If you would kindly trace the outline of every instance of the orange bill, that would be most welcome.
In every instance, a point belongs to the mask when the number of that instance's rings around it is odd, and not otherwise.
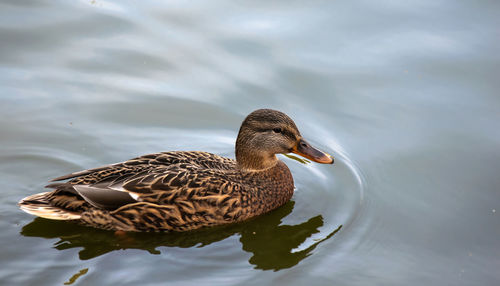
[[[312,161],[324,164],[333,164],[334,160],[332,156],[313,147],[306,141],[304,139],[300,139],[298,143],[294,148],[293,146],[292,152],[308,159],[312,160]]]

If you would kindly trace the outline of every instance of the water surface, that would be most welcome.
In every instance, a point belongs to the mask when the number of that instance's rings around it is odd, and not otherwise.
[[[500,5],[494,1],[459,3],[452,1],[304,2],[179,2],[127,1],[113,2],[96,0],[64,2],[42,1],[3,1],[0,5],[0,186],[1,190],[0,235],[0,285],[109,285],[120,281],[121,285],[500,285],[500,245],[500,148],[499,45]],[[126,160],[142,154],[172,150],[202,150],[234,158],[234,143],[241,120],[252,110],[264,107],[278,109],[291,115],[307,140],[337,157],[334,165],[303,164],[281,155],[295,176],[296,192],[291,201],[283,207],[245,223],[178,234],[130,234],[126,236],[67,223],[37,219],[20,211],[15,203],[24,196],[41,191],[49,179],[74,171]]]

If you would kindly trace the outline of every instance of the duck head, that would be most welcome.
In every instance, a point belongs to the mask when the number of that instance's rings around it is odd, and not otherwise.
[[[236,158],[239,168],[246,170],[260,170],[269,168],[275,165],[278,160],[275,155],[279,154],[294,153],[318,163],[329,164],[333,164],[333,157],[311,146],[301,135],[293,120],[285,114],[279,111],[268,109],[259,109],[249,114],[242,123],[236,142]]]

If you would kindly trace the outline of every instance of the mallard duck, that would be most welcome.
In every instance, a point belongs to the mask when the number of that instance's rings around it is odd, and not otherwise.
[[[205,152],[193,151],[178,151],[164,152],[146,155],[123,162],[77,172],[53,179],[46,187],[54,190],[29,196],[19,202],[20,208],[28,213],[48,219],[76,221],[85,225],[103,229],[121,231],[186,231],[206,227],[243,221],[270,211],[281,206],[291,199],[294,189],[293,177],[287,165],[277,158],[275,154],[295,153],[318,163],[333,164],[333,157],[311,146],[301,135],[293,120],[282,112],[269,109],[259,109],[249,114],[244,120],[240,128],[235,147],[235,160]]]

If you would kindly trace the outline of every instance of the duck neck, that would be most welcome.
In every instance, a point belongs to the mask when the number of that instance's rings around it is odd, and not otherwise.
[[[235,148],[235,155],[238,167],[243,170],[252,171],[259,171],[268,169],[274,167],[279,161],[275,154],[271,154],[266,152],[259,151],[258,147],[254,148],[248,148],[247,144],[238,137]]]
[[[278,162],[278,158],[274,154],[270,155],[267,154],[263,154],[259,152],[247,152],[236,149],[236,159],[238,167],[243,170],[252,171],[259,171],[266,170],[275,166]]]

